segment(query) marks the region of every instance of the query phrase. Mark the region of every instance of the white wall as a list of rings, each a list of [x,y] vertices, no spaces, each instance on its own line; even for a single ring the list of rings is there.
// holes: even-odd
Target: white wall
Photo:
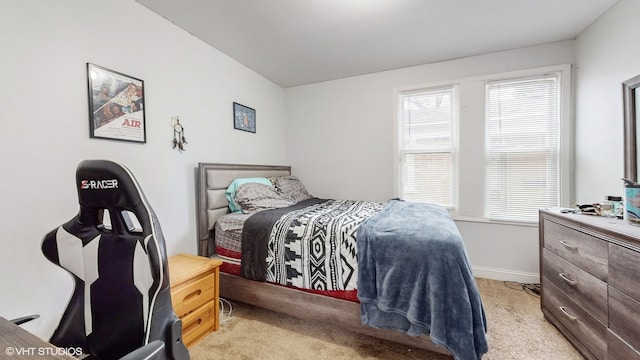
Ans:
[[[503,52],[348,78],[286,89],[286,113],[288,133],[289,158],[295,172],[304,182],[310,192],[317,196],[374,200],[387,200],[397,195],[394,170],[394,134],[395,130],[394,93],[398,88],[408,88],[438,82],[561,64],[570,64],[575,62],[574,41],[566,41]],[[465,241],[472,265],[477,276],[500,279],[530,282],[538,281],[539,272],[538,251],[538,235],[536,227],[493,224],[471,221],[457,221],[458,226]],[[466,176],[459,181],[475,183],[479,180],[473,176]]]
[[[576,45],[577,57],[576,86],[576,179],[576,201],[581,204],[602,201],[606,195],[623,195],[623,184],[620,178],[624,176],[623,159],[623,115],[622,82],[632,77],[640,74],[640,49],[638,45],[640,2],[636,0],[621,0],[577,38]]]
[[[132,0],[88,1],[58,0],[0,0],[0,80],[0,113],[1,121],[0,162],[2,169],[0,182],[0,316],[11,318],[33,313],[41,314],[41,318],[23,326],[43,337],[48,337],[61,315],[71,290],[70,276],[45,260],[39,249],[44,234],[76,215],[75,167],[83,159],[108,159],[123,163],[133,171],[160,220],[169,253],[196,252],[196,233],[194,171],[198,162],[224,162],[286,164],[284,90],[199,40]],[[86,66],[87,61],[145,80],[147,143],[141,144],[89,138]],[[232,104],[234,100],[257,110],[257,134],[232,129]],[[170,148],[173,132],[169,124],[173,115],[179,115],[188,142],[184,154]]]

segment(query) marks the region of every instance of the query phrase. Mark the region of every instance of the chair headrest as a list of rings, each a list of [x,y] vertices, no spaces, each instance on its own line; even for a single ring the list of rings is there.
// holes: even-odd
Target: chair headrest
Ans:
[[[130,171],[124,166],[114,162],[105,160],[85,160],[78,165],[76,173],[76,179],[79,202],[81,206],[88,208],[100,208],[133,209],[141,205],[141,203],[146,202],[137,182]]]
[[[83,223],[97,226],[102,223],[101,217],[96,215],[99,211],[107,209],[111,215],[125,211],[129,211],[134,214],[142,227],[144,233],[149,233],[154,215],[138,183],[132,173],[123,165],[107,160],[85,160],[78,165],[76,173],[76,181],[80,210],[80,216]],[[119,222],[112,218],[115,232],[121,232],[116,228]],[[130,226],[123,224],[128,229]]]

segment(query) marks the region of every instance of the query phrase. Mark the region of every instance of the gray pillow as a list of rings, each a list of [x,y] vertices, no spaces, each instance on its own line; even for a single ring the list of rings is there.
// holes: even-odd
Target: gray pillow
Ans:
[[[283,176],[275,179],[275,185],[278,191],[285,196],[292,199],[297,202],[299,202],[314,197],[309,194],[301,181],[295,176]]]
[[[279,193],[276,189],[271,186],[259,183],[247,183],[238,187],[234,200],[237,205],[241,208],[244,213],[251,213],[263,210],[286,207],[293,205],[297,202]]]

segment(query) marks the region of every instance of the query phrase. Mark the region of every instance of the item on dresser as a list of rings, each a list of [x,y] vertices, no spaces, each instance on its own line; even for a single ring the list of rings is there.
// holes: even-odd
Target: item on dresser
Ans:
[[[183,331],[183,341],[187,347],[191,347],[211,333],[219,329],[219,269],[221,261],[188,254],[179,254],[170,257],[168,262],[171,290],[171,295],[174,311],[182,321]]]
[[[628,222],[634,225],[640,225],[640,184],[631,184],[627,183],[625,186],[625,210],[626,218]]]
[[[343,289],[356,292],[353,279],[357,277],[359,260],[357,255],[359,231],[391,203],[407,203],[395,200],[385,203],[345,200],[308,198],[304,195],[303,200],[289,208],[277,207],[257,212],[243,222],[240,257],[243,276],[221,273],[221,292],[224,297],[311,320],[320,320],[370,335],[463,358],[480,358],[487,350],[485,318],[481,300],[466,257],[453,256],[453,247],[441,246],[420,263],[421,269],[397,266],[394,271],[420,273],[427,287],[442,288],[457,286],[450,291],[462,292],[469,301],[452,304],[443,298],[424,298],[425,291],[417,301],[430,306],[441,303],[449,304],[453,312],[469,314],[464,320],[455,319],[434,310],[436,316],[425,320],[408,317],[407,322],[422,321],[421,326],[443,326],[446,334],[450,329],[462,330],[475,340],[460,346],[443,337],[430,338],[423,333],[419,336],[408,336],[412,329],[401,332],[363,325],[360,305],[357,298],[352,301],[318,295],[316,291]],[[198,216],[199,251],[201,255],[214,256],[214,238],[216,248],[229,247],[219,242],[221,234],[214,233],[221,228],[234,229],[229,223],[213,225],[229,213],[226,189],[236,179],[263,177],[271,179],[281,177],[291,179],[290,167],[199,163]],[[266,196],[236,198],[232,198],[242,211],[252,212],[256,207],[253,201],[260,198],[262,210],[266,198],[278,200],[272,191],[258,190],[265,186],[244,184],[237,187],[238,194],[244,192],[242,186],[250,186]],[[439,262],[447,262],[456,269],[451,276],[469,275],[465,280],[460,281],[429,276],[428,267]],[[402,237],[402,226],[392,223],[390,229],[399,241]],[[453,221],[446,211],[442,208],[443,220],[457,230]],[[438,233],[442,229],[435,224],[422,234]],[[229,248],[227,254],[236,253],[237,245]],[[407,256],[415,255],[412,251],[398,252]],[[379,233],[370,241],[375,247]],[[455,243],[464,244],[458,234]],[[402,259],[395,259],[399,265],[404,263]],[[419,221],[414,217],[403,221]],[[425,238],[419,241],[439,241]],[[254,241],[258,247],[249,246]],[[337,260],[331,253],[338,254]],[[355,263],[348,259],[358,259]],[[377,286],[385,286],[381,281]]]
[[[577,206],[581,214],[590,215],[599,215],[598,208],[597,204],[583,204]]]
[[[622,201],[622,197],[620,196],[606,196],[606,201],[612,205],[612,215],[620,219],[624,218],[623,217],[623,213],[624,207]]]
[[[554,211],[540,210],[540,235],[541,289],[541,308],[546,319],[557,327],[578,350],[588,359],[619,359],[640,360],[640,264],[640,228],[632,226],[623,220],[561,213]]]

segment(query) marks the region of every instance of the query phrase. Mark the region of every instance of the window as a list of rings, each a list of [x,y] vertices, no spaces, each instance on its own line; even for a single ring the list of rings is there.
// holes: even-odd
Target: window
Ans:
[[[537,221],[539,208],[559,206],[559,170],[560,88],[560,73],[555,73],[534,77],[529,77],[486,82],[486,154],[487,160],[486,187],[486,209],[488,218],[494,220],[519,221]]]
[[[397,90],[397,146],[396,169],[397,183],[396,196],[409,201],[436,203],[447,208],[457,221],[492,221],[516,223],[533,227],[538,220],[538,209],[571,205],[573,200],[572,188],[571,87],[571,65],[557,65],[547,67],[452,80]]]
[[[399,103],[399,132],[401,167],[401,197],[406,200],[411,201],[436,203],[447,208],[454,208],[456,201],[456,140],[455,131],[457,119],[456,86],[447,86],[416,91],[404,92],[400,94]]]

